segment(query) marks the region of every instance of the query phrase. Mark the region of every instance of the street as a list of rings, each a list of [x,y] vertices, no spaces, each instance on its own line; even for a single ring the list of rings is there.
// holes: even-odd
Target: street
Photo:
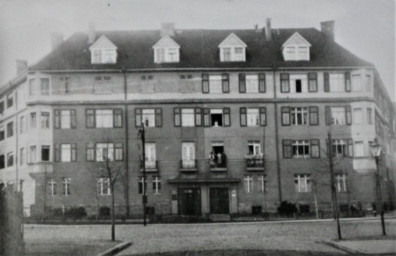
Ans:
[[[343,252],[320,242],[326,240],[337,238],[335,221],[327,220],[323,221],[264,222],[196,224],[156,224],[144,226],[140,225],[116,225],[116,240],[131,241],[133,245],[117,255],[129,255],[147,253],[180,252],[187,251],[218,250],[267,250],[298,251],[300,255],[311,255],[304,252],[341,253]],[[103,240],[110,239],[110,225],[25,225],[25,243],[48,241],[52,243],[65,242],[85,243],[96,240]],[[341,220],[342,233],[344,238],[351,238],[380,235],[381,229],[379,220]],[[396,219],[386,220],[388,236],[396,236]]]

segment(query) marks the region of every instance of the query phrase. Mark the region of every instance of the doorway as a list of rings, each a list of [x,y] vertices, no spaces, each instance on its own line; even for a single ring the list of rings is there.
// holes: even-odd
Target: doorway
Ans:
[[[179,204],[179,214],[182,215],[187,215],[200,216],[201,214],[201,193],[200,188],[179,188],[178,192]]]
[[[213,214],[229,214],[230,210],[229,209],[229,189],[227,188],[210,188],[210,213]]]

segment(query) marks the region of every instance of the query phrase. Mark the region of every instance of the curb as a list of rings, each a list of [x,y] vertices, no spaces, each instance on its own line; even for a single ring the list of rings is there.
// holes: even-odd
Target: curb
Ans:
[[[347,247],[343,246],[340,245],[335,242],[328,240],[326,241],[320,241],[323,243],[327,245],[335,248],[348,253],[349,254],[360,254],[358,255],[362,254],[361,252],[351,249]]]
[[[128,241],[127,242],[123,242],[107,250],[106,251],[99,254],[96,256],[110,256],[114,255],[119,252],[123,250],[131,245],[132,245],[132,243]]]

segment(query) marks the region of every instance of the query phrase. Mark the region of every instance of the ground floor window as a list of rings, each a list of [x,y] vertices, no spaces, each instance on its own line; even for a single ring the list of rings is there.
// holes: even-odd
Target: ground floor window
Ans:
[[[298,192],[310,192],[312,191],[312,187],[311,176],[308,174],[296,174],[295,176],[294,174],[295,191]]]
[[[111,194],[110,183],[110,179],[108,178],[99,178],[97,182],[98,188],[98,194],[101,195],[109,195]]]
[[[161,192],[161,177],[159,176],[153,176],[152,184],[153,186],[153,193],[156,194],[160,194]]]

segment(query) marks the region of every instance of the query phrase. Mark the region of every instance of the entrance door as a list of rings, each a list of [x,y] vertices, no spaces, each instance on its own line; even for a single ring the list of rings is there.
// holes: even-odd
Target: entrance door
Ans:
[[[197,216],[201,215],[201,199],[200,188],[179,188],[178,192],[179,204],[179,214],[182,215],[193,215]]]
[[[229,193],[228,188],[210,188],[210,213],[215,214],[229,214]]]

